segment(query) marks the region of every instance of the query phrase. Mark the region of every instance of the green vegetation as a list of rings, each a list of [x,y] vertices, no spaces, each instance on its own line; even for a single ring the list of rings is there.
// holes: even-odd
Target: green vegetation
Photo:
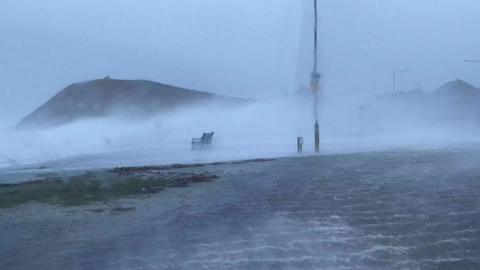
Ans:
[[[202,168],[207,166],[226,165],[235,165],[240,164],[272,161],[274,159],[254,159],[229,162],[219,162],[208,164],[176,164],[165,166],[121,167],[106,171],[88,172],[74,176],[64,177],[52,172],[35,175],[37,180],[15,184],[0,184],[0,209],[10,208],[31,202],[45,203],[63,206],[77,206],[97,202],[106,202],[130,196],[143,196],[160,192],[167,188],[179,188],[186,187],[192,184],[212,181],[219,177],[209,173],[189,173],[184,170]],[[115,212],[131,211],[135,208],[120,208],[111,210]],[[105,210],[96,208],[93,212],[100,213]]]
[[[85,175],[72,177],[65,180],[56,177],[16,184],[6,184],[0,185],[0,208],[9,208],[30,202],[36,202],[54,204],[64,206],[75,206],[82,205],[94,202],[105,202],[128,196],[137,196],[157,193],[166,188],[177,187],[184,187],[188,186],[192,183],[209,182],[218,177],[210,174],[173,174],[160,176],[144,175],[106,175],[89,173]]]

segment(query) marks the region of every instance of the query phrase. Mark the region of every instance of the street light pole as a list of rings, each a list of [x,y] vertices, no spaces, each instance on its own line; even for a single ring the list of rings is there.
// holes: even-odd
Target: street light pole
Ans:
[[[398,73],[403,73],[411,71],[410,69],[404,69],[406,70],[402,70],[394,71],[393,74],[393,91],[395,94],[396,90],[396,77]]]
[[[314,127],[315,147],[315,151],[317,154],[320,150],[320,133],[318,119],[318,97],[320,85],[320,80],[321,76],[318,70],[318,5],[317,0],[314,0],[314,47],[314,65],[313,70],[311,76],[311,89],[314,95],[314,112],[315,122]]]

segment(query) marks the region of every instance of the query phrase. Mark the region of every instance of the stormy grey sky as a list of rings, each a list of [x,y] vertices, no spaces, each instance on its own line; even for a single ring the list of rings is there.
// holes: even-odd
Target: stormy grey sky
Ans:
[[[123,0],[88,0],[76,1],[54,0],[0,0],[0,114],[0,120],[14,122],[70,83],[98,78],[108,75],[114,78],[137,79],[148,79],[180,86],[240,97],[261,98],[284,95],[307,83],[304,79],[310,70],[310,57],[311,0]],[[450,80],[460,77],[480,87],[480,64],[464,64],[464,58],[480,58],[479,12],[480,0],[319,0],[321,21],[321,69],[325,76],[325,93],[327,97],[355,97],[384,93],[391,90],[391,71],[410,67],[413,71],[399,77],[399,87],[404,90],[415,88],[411,83],[420,83],[424,89],[431,90]]]

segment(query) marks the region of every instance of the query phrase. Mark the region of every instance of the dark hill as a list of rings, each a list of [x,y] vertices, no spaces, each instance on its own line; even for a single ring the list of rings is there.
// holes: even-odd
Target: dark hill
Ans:
[[[22,120],[17,126],[21,128],[30,127],[51,127],[66,124],[84,118],[95,118],[121,114],[131,117],[150,117],[158,113],[168,111],[179,107],[208,102],[214,102],[231,106],[245,104],[246,100],[226,97],[198,91],[190,90],[144,80],[116,80],[108,78],[73,84],[64,89]]]
[[[457,80],[444,85],[431,94],[431,103],[438,109],[437,114],[437,118],[442,119],[456,123],[463,123],[467,125],[474,126],[480,125],[480,90],[465,82],[457,79]]]
[[[378,121],[392,121],[394,118],[396,124],[404,120],[408,125],[414,121],[424,121],[421,123],[435,123],[455,127],[467,127],[480,126],[480,90],[464,81],[457,79],[444,85],[432,92],[415,91],[395,93],[380,96],[368,104],[364,105],[362,108],[363,113],[367,113],[371,119],[382,119]]]
[[[437,97],[442,96],[444,96],[454,98],[467,98],[476,97],[476,98],[480,97],[480,91],[472,85],[462,80],[457,79],[457,80],[447,83],[439,88],[433,92],[433,95]]]

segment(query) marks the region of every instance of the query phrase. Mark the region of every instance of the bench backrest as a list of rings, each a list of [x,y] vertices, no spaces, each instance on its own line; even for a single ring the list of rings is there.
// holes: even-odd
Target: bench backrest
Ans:
[[[212,137],[213,139],[214,132],[210,133],[203,133],[201,140],[202,143],[211,143],[212,141]]]

